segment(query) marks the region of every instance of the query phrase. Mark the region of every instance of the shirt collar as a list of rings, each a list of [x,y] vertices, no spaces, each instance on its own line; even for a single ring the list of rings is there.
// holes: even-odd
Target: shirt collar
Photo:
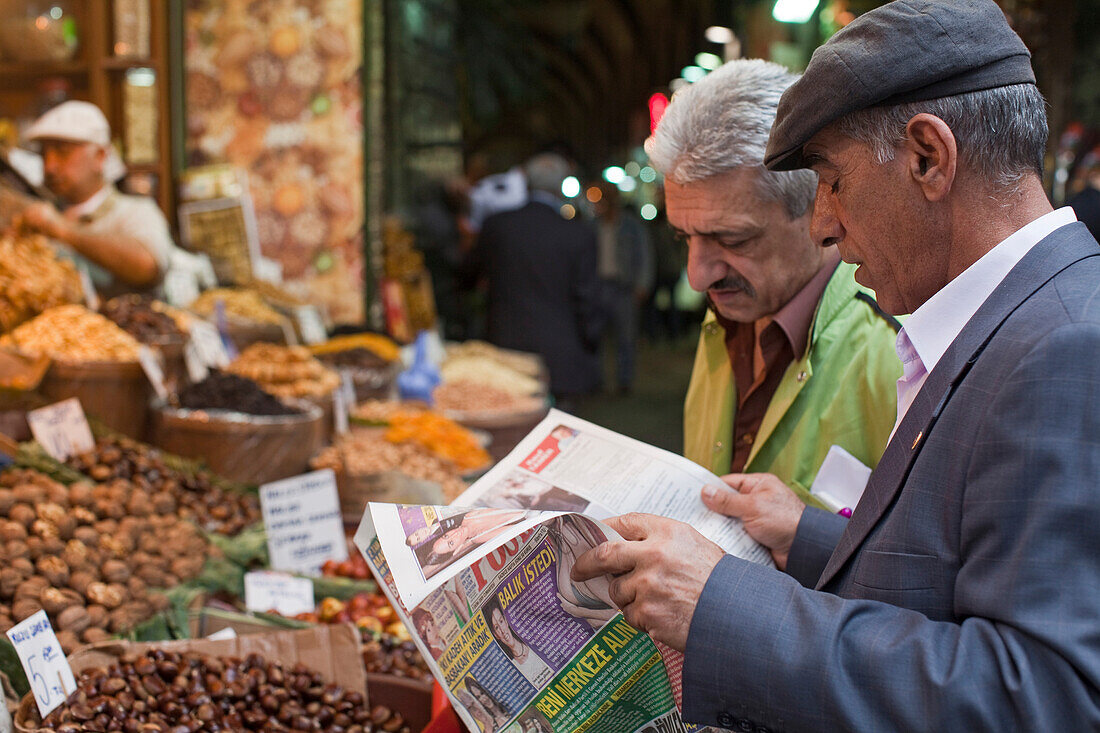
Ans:
[[[1004,278],[1037,243],[1059,228],[1077,220],[1071,207],[1064,207],[1039,217],[1007,237],[936,293],[907,319],[898,337],[897,348],[900,357],[905,336],[929,374],[969,320]]]
[[[92,213],[98,209],[106,200],[109,196],[113,187],[108,183],[83,202],[68,207],[64,212],[64,217],[74,220]]]

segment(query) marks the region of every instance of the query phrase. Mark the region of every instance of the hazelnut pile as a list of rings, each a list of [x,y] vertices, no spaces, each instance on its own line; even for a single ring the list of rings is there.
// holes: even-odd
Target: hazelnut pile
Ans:
[[[255,495],[227,490],[215,484],[211,475],[203,470],[190,475],[168,466],[160,452],[128,439],[100,438],[92,451],[69,457],[67,465],[97,481],[107,481],[113,479],[126,479],[148,494],[158,513],[172,512],[183,518],[194,522],[206,530],[229,536],[235,535],[261,518],[258,499]]]
[[[97,486],[81,482],[66,487],[32,470],[10,470],[0,476],[0,633],[44,608],[66,654],[81,644],[102,640],[129,629],[167,607],[167,599],[148,588],[168,588],[201,573],[209,547],[197,527],[183,521],[130,484],[120,480]]]
[[[255,654],[240,658],[219,658],[190,652],[178,653],[155,649],[135,658],[127,658],[108,668],[93,668],[83,671],[77,679],[77,690],[42,722],[42,728],[59,731],[105,731],[193,733],[200,731],[325,731],[347,733],[397,732],[410,730],[399,716],[383,706],[368,708],[363,693],[325,683],[320,675],[299,664],[289,668]]]

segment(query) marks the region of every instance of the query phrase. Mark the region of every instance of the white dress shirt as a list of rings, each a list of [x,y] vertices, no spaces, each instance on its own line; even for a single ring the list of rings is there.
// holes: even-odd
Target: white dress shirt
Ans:
[[[1063,207],[1034,220],[1003,240],[919,307],[905,322],[897,338],[896,349],[903,366],[903,375],[898,381],[898,413],[895,431],[928,375],[970,319],[1007,275],[1035,244],[1059,228],[1077,220],[1071,207]]]

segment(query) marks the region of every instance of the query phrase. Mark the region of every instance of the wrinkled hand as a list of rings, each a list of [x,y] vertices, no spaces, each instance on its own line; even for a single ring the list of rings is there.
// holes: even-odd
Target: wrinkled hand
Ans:
[[[709,509],[724,515],[740,519],[743,523],[748,534],[755,540],[769,549],[776,564],[781,570],[785,569],[790,549],[805,505],[779,478],[771,474],[760,473],[756,474],[730,474],[723,476],[724,486],[705,486],[702,491],[702,500]]]
[[[610,595],[630,624],[649,633],[653,638],[679,651],[685,648],[692,617],[703,588],[713,569],[725,554],[721,548],[708,540],[687,524],[652,515],[633,513],[605,521],[627,540],[606,542],[580,556],[572,569],[572,578],[579,582],[609,574],[615,576],[610,585]]]
[[[65,240],[70,227],[69,223],[52,205],[42,202],[37,202],[30,205],[23,210],[20,217],[20,222],[23,228],[43,234],[54,239]]]

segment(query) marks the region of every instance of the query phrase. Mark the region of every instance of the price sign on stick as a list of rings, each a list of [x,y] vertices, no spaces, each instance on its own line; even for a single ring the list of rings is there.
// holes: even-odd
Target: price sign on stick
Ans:
[[[51,457],[63,462],[71,455],[92,450],[94,446],[94,439],[78,398],[71,398],[52,405],[28,412],[27,419],[33,435]]]
[[[44,610],[41,610],[8,630],[7,636],[13,645],[24,670],[40,714],[44,718],[53,710],[65,701],[76,688],[75,678]]]
[[[327,331],[320,313],[317,307],[312,305],[296,306],[294,313],[304,344],[319,344],[327,341]]]
[[[163,369],[159,360],[153,350],[147,346],[143,345],[139,351],[139,362],[158,397],[162,400],[167,400],[168,396],[168,392],[165,382],[165,377]]]
[[[205,321],[195,320],[190,326],[191,343],[198,359],[208,368],[223,368],[229,364],[230,358],[225,343],[216,327]]]
[[[261,505],[271,565],[273,569],[310,574],[318,574],[323,563],[330,559],[342,561],[347,559],[347,550],[334,472],[329,468],[299,476],[265,484],[260,487]]]
[[[315,610],[315,602],[313,584],[308,578],[303,578],[279,572],[267,571],[254,571],[246,573],[244,579],[246,608],[251,611],[262,612],[275,611],[284,616],[291,617],[300,613],[311,612]]]

